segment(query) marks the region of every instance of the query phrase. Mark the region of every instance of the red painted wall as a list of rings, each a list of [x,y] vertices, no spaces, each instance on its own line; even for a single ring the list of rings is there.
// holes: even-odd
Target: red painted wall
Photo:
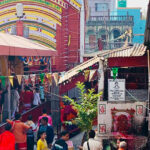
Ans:
[[[80,12],[68,4],[68,9],[62,9],[62,26],[57,25],[56,34],[56,42],[57,48],[56,46],[57,54],[58,54],[54,59],[52,69],[53,71],[57,71],[59,72],[68,70],[74,67],[74,63],[75,64],[79,62],[79,57],[80,51],[79,53],[80,45]]]
[[[17,21],[16,24],[17,35],[19,36],[23,36],[23,22],[21,21]]]
[[[147,67],[148,65],[147,56],[142,56],[138,57],[127,57],[121,58],[123,57],[113,58],[109,58],[108,61],[108,66],[111,67]]]

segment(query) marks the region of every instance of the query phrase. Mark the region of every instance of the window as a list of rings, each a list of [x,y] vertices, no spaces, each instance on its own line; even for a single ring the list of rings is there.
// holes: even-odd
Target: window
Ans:
[[[96,3],[95,5],[95,9],[97,12],[102,11],[107,11],[108,9],[108,3]]]

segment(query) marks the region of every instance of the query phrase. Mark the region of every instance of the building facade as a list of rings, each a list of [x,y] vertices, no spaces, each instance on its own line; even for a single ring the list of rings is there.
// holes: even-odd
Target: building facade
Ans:
[[[81,5],[75,0],[24,0],[26,1],[18,0],[0,0],[0,7],[1,11],[0,13],[1,17],[0,22],[0,32],[3,32],[21,36],[31,39],[40,43],[52,49],[57,51],[57,56],[52,59],[52,71],[63,71],[75,66],[73,65],[79,62],[80,36],[80,11]],[[17,18],[16,11],[16,6],[17,2],[23,4],[23,15],[21,19]]]
[[[144,35],[146,23],[146,20],[143,20],[142,17],[141,8],[118,8],[117,11],[117,15],[128,16],[126,15],[133,16],[133,23],[134,21],[133,32],[132,30],[133,34],[132,41],[134,43],[142,43],[140,44],[144,43]]]
[[[85,45],[85,53],[90,53],[101,50],[105,50],[118,48],[122,47],[127,38],[126,33],[130,31],[131,33],[134,23],[133,16],[129,15],[125,15],[117,14],[117,12],[115,8],[116,6],[116,1],[114,0],[104,0],[106,1],[96,0],[93,1],[91,0],[88,1],[89,9],[89,17],[87,22],[86,23]],[[131,37],[128,37],[128,41],[130,42],[132,41]]]
[[[86,24],[86,28],[85,45],[85,53],[89,53],[101,50],[105,50],[119,48],[123,46],[126,39],[125,33],[132,29],[133,25],[133,17],[131,16],[121,16],[115,15],[113,16],[94,16],[89,17],[89,19]],[[131,41],[131,37],[129,37],[129,41]]]
[[[114,11],[116,3],[116,1],[114,0],[88,0],[89,8],[90,16],[108,16],[109,12]]]

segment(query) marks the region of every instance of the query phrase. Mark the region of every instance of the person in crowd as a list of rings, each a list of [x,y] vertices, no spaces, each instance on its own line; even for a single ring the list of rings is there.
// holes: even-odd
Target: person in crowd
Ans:
[[[11,124],[6,124],[5,127],[5,132],[0,135],[0,150],[15,150],[15,137],[10,131],[12,127]]]
[[[25,112],[31,109],[31,105],[33,102],[33,98],[34,98],[32,90],[31,92],[28,86],[27,87],[26,85],[25,90],[24,92],[21,92],[21,96],[19,97],[21,97],[20,101],[23,105],[23,112]]]
[[[7,119],[7,122],[12,125],[12,129],[11,130],[15,137],[15,141],[16,147],[17,150],[27,150],[27,136],[26,134],[30,127],[22,122],[21,121],[21,116],[19,113],[15,115],[15,121],[10,121],[12,120]]]
[[[68,146],[66,142],[67,141],[69,140],[69,132],[67,131],[62,131],[60,135],[60,139],[57,140],[54,145],[53,144],[52,150],[68,150]]]
[[[40,138],[40,134],[39,134],[41,131],[45,131],[46,133],[46,139],[49,149],[51,147],[54,137],[54,131],[52,126],[50,125],[48,125],[48,118],[47,117],[43,117],[41,120],[41,125],[39,127],[38,134],[38,140]]]
[[[127,150],[127,143],[125,141],[122,141],[121,143],[120,141],[119,148],[118,150]]]
[[[89,135],[89,140],[83,144],[83,150],[102,150],[103,148],[100,142],[95,140],[94,137],[95,139],[95,131],[94,130],[90,130]]]
[[[44,108],[42,112],[43,112],[42,117],[41,115],[38,119],[38,127],[40,125],[40,121],[43,117],[47,117],[48,119],[48,124],[52,126],[52,120],[51,115],[50,117],[47,113],[47,110]]]
[[[41,103],[39,92],[39,89],[37,87],[35,90],[34,96],[33,105],[34,107],[40,105]]]
[[[42,84],[40,80],[39,84],[40,96],[41,101],[44,102],[45,101],[44,88],[43,84]]]
[[[40,138],[37,143],[37,150],[48,150],[48,146],[46,140],[46,132],[45,131],[41,131],[39,132]]]
[[[34,150],[34,132],[36,131],[36,127],[33,121],[32,120],[32,115],[30,115],[29,114],[28,119],[25,124],[29,126],[30,126],[30,128],[27,132],[27,150]]]
[[[5,90],[2,90],[1,85],[0,88],[0,122],[2,122],[2,121],[3,115],[2,117],[3,111],[3,107],[5,100],[5,96],[8,92],[8,85],[7,85]]]
[[[15,88],[11,90],[11,106],[12,114],[12,118],[16,117],[15,116],[15,113],[18,112],[19,112],[19,101],[20,97],[19,94],[18,89],[16,86]]]

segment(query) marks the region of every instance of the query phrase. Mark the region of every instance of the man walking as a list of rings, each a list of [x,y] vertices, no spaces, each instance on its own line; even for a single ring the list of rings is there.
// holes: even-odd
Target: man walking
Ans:
[[[11,105],[12,109],[11,107],[12,111],[12,118],[16,117],[15,116],[15,113],[18,112],[19,112],[19,101],[20,97],[19,94],[18,89],[16,86],[15,88],[11,90]]]
[[[43,117],[41,120],[41,125],[39,126],[38,135],[38,139],[40,139],[40,132],[44,131],[45,133],[46,131],[46,140],[49,148],[51,148],[52,143],[53,141],[54,135],[54,131],[52,126],[50,125],[48,125],[48,118],[47,117]]]
[[[100,142],[95,140],[94,139],[95,135],[95,131],[93,130],[92,129],[89,133],[89,140],[83,144],[83,150],[102,150],[103,148]]]
[[[40,122],[43,117],[47,117],[48,119],[48,124],[52,126],[52,120],[51,115],[50,117],[47,113],[47,111],[48,110],[44,109],[43,109],[42,113],[43,111],[42,117],[41,115],[38,119],[38,127],[40,124]]]
[[[67,141],[69,140],[69,132],[67,131],[62,131],[60,135],[61,136],[60,139],[56,141],[52,149],[53,150],[68,150],[68,146],[66,142]]]
[[[15,117],[15,121],[12,121],[7,119],[7,122],[12,125],[12,130],[11,128],[13,135],[14,133],[15,138],[16,148],[18,150],[27,150],[27,134],[26,136],[27,131],[30,127],[27,125],[26,125],[22,122],[21,121],[21,116],[20,114],[16,114]]]

